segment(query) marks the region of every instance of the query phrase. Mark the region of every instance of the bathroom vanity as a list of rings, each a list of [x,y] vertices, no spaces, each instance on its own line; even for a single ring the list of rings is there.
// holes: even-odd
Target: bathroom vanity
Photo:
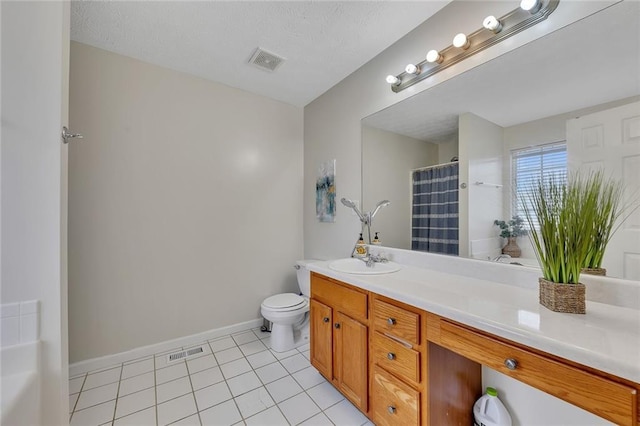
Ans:
[[[473,423],[472,407],[475,400],[482,395],[482,365],[486,366],[617,424],[640,425],[638,394],[640,390],[640,316],[637,310],[588,301],[587,315],[557,314],[538,305],[537,292],[530,289],[419,268],[405,267],[398,273],[366,276],[339,273],[328,268],[325,262],[312,266],[311,287],[311,363],[340,391],[377,425],[468,425]]]

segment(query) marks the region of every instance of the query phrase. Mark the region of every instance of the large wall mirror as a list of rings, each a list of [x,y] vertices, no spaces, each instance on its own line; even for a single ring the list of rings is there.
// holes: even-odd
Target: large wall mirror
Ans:
[[[375,217],[372,230],[379,232],[383,245],[411,250],[412,170],[450,162],[459,158],[459,255],[495,261],[505,243],[493,221],[497,219],[509,219],[514,213],[512,178],[512,154],[522,149],[566,142],[568,170],[579,168],[602,168],[610,175],[623,181],[630,192],[639,188],[640,174],[640,2],[623,1],[431,88],[362,120],[363,149],[362,205],[366,210],[385,198],[392,202]],[[606,255],[603,265],[611,276],[640,281],[640,213],[634,213],[615,237],[615,253]],[[537,266],[527,239],[518,239],[523,251],[519,264]],[[601,119],[610,122],[611,131],[594,122]],[[616,138],[618,147],[607,146]],[[610,153],[616,151],[617,158],[610,158]]]

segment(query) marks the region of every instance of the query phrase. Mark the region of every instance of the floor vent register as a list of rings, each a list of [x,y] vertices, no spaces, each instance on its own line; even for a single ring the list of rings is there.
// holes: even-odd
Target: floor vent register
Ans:
[[[183,359],[185,359],[198,354],[203,353],[203,348],[201,347],[197,347],[191,349],[174,353],[167,355],[167,362],[172,362],[177,361]]]

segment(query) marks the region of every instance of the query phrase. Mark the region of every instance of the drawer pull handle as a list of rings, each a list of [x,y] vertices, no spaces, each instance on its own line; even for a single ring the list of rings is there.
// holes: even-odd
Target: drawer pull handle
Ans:
[[[337,330],[338,329],[340,328],[340,324],[339,323],[335,323],[334,326]]]
[[[389,352],[387,355],[387,358],[390,360],[394,360],[396,357],[397,356],[393,353]]]
[[[397,337],[391,334],[389,334],[385,332],[384,335],[389,338],[393,340],[407,348],[412,349],[412,344],[403,340],[403,339]]]
[[[392,406],[388,406],[388,408],[387,409],[390,414],[395,414],[396,412],[396,407]]]
[[[324,317],[323,320],[324,323],[328,323],[330,321],[329,317]]]
[[[504,361],[504,365],[510,370],[514,370],[516,369],[518,365],[518,361],[517,360],[512,358],[509,358]]]
[[[392,318],[388,318],[387,320],[387,324],[390,326],[392,326],[396,324],[396,319]]]

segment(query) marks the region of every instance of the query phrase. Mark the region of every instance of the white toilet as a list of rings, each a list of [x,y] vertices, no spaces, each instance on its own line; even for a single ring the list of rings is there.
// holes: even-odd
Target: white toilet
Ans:
[[[309,342],[309,310],[310,282],[310,272],[307,266],[315,261],[301,260],[296,262],[297,280],[302,295],[291,293],[283,293],[268,297],[261,305],[261,313],[264,318],[272,323],[270,340],[271,348],[277,352],[285,352]]]

